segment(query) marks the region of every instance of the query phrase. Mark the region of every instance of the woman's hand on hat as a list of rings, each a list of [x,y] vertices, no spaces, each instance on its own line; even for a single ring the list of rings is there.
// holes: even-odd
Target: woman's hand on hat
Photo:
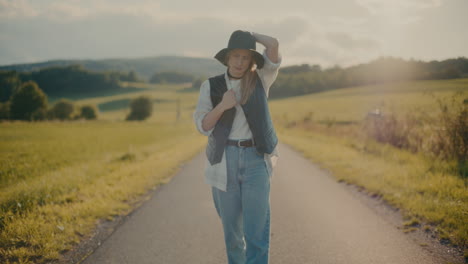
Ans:
[[[276,38],[266,35],[254,32],[251,32],[252,35],[256,41],[266,47],[266,54],[270,60],[274,63],[277,63],[279,60],[279,42]]]
[[[256,33],[252,31],[251,33],[250,31],[250,33],[255,40],[257,43],[258,41],[258,40],[255,36]]]
[[[237,101],[235,92],[233,90],[229,90],[224,93],[221,103],[223,106],[224,110],[230,109],[236,105],[237,105]]]

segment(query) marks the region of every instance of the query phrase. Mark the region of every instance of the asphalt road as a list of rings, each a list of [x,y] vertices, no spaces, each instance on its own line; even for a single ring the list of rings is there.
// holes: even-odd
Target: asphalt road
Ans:
[[[272,232],[270,258],[272,264],[303,264],[307,263],[334,264],[342,263],[351,264],[426,264],[444,263],[437,260],[384,217],[365,204],[341,184],[287,146],[280,144],[280,157],[272,182],[271,200],[272,206]],[[224,243],[221,224],[212,203],[210,187],[203,182],[203,153],[185,165],[169,183],[159,188],[152,197],[138,209],[91,255],[83,263],[89,264],[112,263],[144,264],[148,263],[177,264],[197,263],[204,264],[215,264],[226,263]]]

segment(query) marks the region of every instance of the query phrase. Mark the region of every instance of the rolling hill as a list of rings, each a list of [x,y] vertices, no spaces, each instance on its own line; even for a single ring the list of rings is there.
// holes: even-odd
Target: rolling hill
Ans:
[[[224,70],[224,66],[222,65],[214,59],[206,58],[199,58],[175,56],[159,56],[157,57],[138,58],[122,59],[84,60],[54,60],[36,63],[7,65],[0,66],[0,70],[13,70],[21,72],[26,72],[38,70],[44,68],[56,66],[67,66],[75,64],[80,64],[87,70],[100,72],[107,71],[124,71],[122,72],[134,71],[140,76],[147,80],[156,72],[174,71],[186,73],[198,76],[209,76],[218,74]]]

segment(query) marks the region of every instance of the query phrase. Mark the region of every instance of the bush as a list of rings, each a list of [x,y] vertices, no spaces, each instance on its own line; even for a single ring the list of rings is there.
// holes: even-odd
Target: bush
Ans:
[[[33,120],[33,115],[35,112],[45,110],[47,107],[47,97],[44,93],[38,86],[34,81],[28,81],[22,85],[15,91],[11,97],[10,106],[10,118],[17,120]]]
[[[438,145],[436,149],[443,158],[450,159],[454,159],[457,161],[459,173],[464,177],[468,177],[468,98],[463,98],[463,94],[459,93],[454,95],[451,100],[451,102],[445,102],[439,99],[438,101],[441,112],[439,117],[441,128],[437,130]]]
[[[368,136],[382,143],[387,143],[399,148],[409,148],[410,146],[408,137],[410,130],[414,127],[414,123],[408,121],[408,119],[400,118],[391,113],[385,113],[387,114],[372,115],[368,115],[364,123],[364,128]]]
[[[462,92],[454,95],[450,101],[440,99],[436,99],[439,105],[440,113],[438,117],[432,117],[423,112],[413,111],[404,116],[398,117],[391,113],[369,115],[364,122],[364,129],[368,137],[372,138],[379,142],[389,144],[399,148],[406,149],[415,152],[421,152],[429,155],[433,157],[456,162],[458,173],[463,177],[468,177],[468,98],[464,98]]]
[[[144,120],[151,116],[153,109],[153,104],[150,98],[146,96],[140,96],[140,97],[133,99],[130,104],[131,112],[127,117],[126,120]]]
[[[51,113],[53,117],[61,120],[68,120],[72,118],[72,114],[74,111],[74,106],[72,102],[68,100],[64,99],[61,99],[61,100],[54,104],[53,108],[51,109]]]
[[[96,107],[91,105],[84,105],[86,106],[82,106],[80,112],[80,117],[85,119],[90,120],[97,119],[97,113],[98,111]]]

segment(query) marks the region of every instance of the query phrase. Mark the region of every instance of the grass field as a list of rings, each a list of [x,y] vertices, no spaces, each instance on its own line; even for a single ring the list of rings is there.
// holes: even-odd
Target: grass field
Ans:
[[[366,117],[367,113],[378,108],[399,113],[404,113],[420,109],[430,114],[434,114],[439,110],[435,98],[447,98],[451,96],[456,92],[468,92],[468,79],[457,79],[453,80],[418,81],[410,82],[406,82],[338,89],[333,91],[314,94],[272,101],[272,114],[277,122],[300,120],[309,114],[316,121],[320,121],[333,120],[337,122],[350,122],[361,121]]]
[[[21,122],[0,123],[0,263],[43,263],[56,258],[90,234],[100,220],[128,213],[144,194],[165,182],[174,174],[180,163],[191,158],[203,148],[207,140],[195,131],[191,117],[199,93],[182,91],[187,85],[171,86],[127,83],[127,91],[110,95],[97,94],[88,98],[81,96],[72,98],[77,105],[94,104],[100,107],[99,121],[25,123]],[[468,79],[445,81],[424,81],[349,88],[316,94],[271,101],[271,110],[281,141],[293,146],[313,161],[330,170],[337,179],[364,187],[371,193],[380,196],[403,210],[413,223],[425,223],[438,233],[440,237],[466,247],[468,228],[465,220],[468,214],[467,181],[447,171],[448,164],[386,145],[348,136],[344,132],[336,133],[336,126],[324,126],[321,130],[313,131],[303,125],[289,126],[295,122],[300,123],[306,118],[313,122],[338,124],[342,127],[360,122],[368,112],[378,108],[403,114],[414,109],[433,115],[438,112],[434,98],[449,97],[455,92],[468,91]],[[130,100],[142,94],[151,97],[154,103],[154,114],[146,122],[124,122]]]
[[[99,121],[56,122],[42,122],[34,123],[14,122],[0,123],[0,263],[43,263],[58,258],[82,239],[88,237],[99,221],[130,212],[148,191],[168,181],[170,176],[174,174],[181,163],[191,158],[200,151],[206,143],[206,139],[195,131],[191,118],[197,95],[177,92],[178,87],[152,87],[148,90],[115,95],[76,100],[76,104],[111,102],[118,100],[127,100],[143,94],[150,96],[156,101],[152,118],[143,122],[123,122],[128,111],[126,105],[99,114]],[[179,101],[180,117],[176,119],[177,101]]]
[[[387,144],[380,144],[360,133],[359,126],[369,112],[377,108],[382,109],[385,114],[391,112],[397,115],[403,115],[410,112],[417,112],[432,116],[438,115],[440,110],[435,98],[450,99],[456,92],[468,95],[468,79],[411,82],[348,88],[323,93],[277,100],[271,103],[272,114],[275,120],[281,141],[291,145],[312,161],[331,171],[337,179],[365,188],[370,194],[381,197],[391,204],[401,209],[404,215],[422,227],[433,230],[445,241],[449,241],[463,249],[468,247],[468,180],[456,174],[453,169],[453,162],[431,158],[423,153],[415,153],[393,147]]]

